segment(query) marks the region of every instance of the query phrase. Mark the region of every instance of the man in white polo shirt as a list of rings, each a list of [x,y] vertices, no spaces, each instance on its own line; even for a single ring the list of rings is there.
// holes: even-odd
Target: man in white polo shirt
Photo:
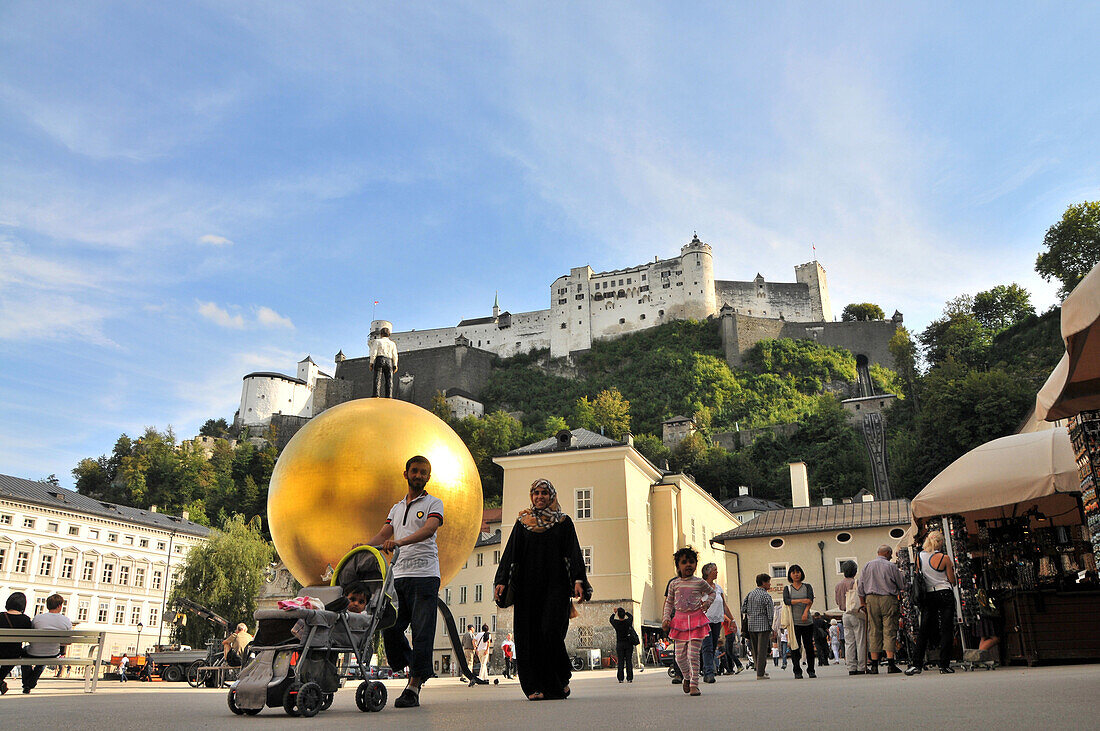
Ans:
[[[368,543],[389,551],[400,546],[400,554],[393,568],[394,588],[398,603],[398,616],[395,624],[382,632],[388,661],[395,670],[409,666],[408,686],[395,701],[394,708],[418,707],[421,685],[433,674],[432,655],[436,626],[437,599],[440,586],[440,570],[435,534],[443,522],[444,507],[440,499],[427,493],[425,489],[431,474],[431,465],[425,457],[417,455],[408,460],[404,474],[408,487],[408,494],[392,508],[383,527]],[[412,648],[405,637],[405,631],[411,624]]]
[[[73,627],[71,620],[61,613],[64,602],[63,597],[57,593],[47,597],[46,604],[47,612],[36,615],[32,621],[34,629],[70,631]],[[28,643],[25,653],[26,657],[41,658],[54,658],[60,656],[63,648],[59,642],[53,641],[40,641]],[[45,666],[23,666],[23,691],[26,695],[36,686]]]

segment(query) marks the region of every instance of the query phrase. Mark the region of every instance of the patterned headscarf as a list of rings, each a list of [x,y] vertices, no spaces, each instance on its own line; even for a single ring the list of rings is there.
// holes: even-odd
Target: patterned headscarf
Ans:
[[[546,488],[550,494],[550,501],[546,508],[539,509],[533,505],[519,513],[518,519],[527,530],[538,533],[543,532],[561,522],[564,517],[559,505],[555,488],[549,480],[541,478],[534,481],[531,486],[531,492],[538,488]]]

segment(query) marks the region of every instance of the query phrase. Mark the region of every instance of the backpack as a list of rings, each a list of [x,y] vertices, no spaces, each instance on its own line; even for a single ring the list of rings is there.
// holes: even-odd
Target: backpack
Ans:
[[[845,594],[845,605],[846,607],[845,614],[857,615],[860,608],[860,600],[858,592],[858,579],[854,579],[852,585]]]

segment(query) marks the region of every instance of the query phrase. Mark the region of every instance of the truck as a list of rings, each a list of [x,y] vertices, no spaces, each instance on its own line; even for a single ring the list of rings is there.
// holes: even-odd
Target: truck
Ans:
[[[154,663],[155,671],[164,681],[178,682],[186,679],[188,667],[197,662],[201,665],[209,665],[217,658],[221,658],[221,644],[219,640],[209,640],[205,649],[193,650],[189,646],[169,645],[158,645],[155,651],[147,653],[148,662]],[[208,608],[185,598],[179,597],[173,600],[172,607],[176,612],[177,622],[183,624],[186,620],[183,613],[192,613],[210,622],[224,631],[228,630],[228,621]]]

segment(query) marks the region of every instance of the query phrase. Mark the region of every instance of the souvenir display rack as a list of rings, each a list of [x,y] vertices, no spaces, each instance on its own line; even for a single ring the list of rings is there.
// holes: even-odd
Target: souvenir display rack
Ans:
[[[1085,521],[1093,551],[1094,564],[1100,563],[1100,508],[1097,498],[1098,473],[1100,473],[1100,411],[1085,411],[1068,419],[1068,429],[1076,459],[1079,473]]]

